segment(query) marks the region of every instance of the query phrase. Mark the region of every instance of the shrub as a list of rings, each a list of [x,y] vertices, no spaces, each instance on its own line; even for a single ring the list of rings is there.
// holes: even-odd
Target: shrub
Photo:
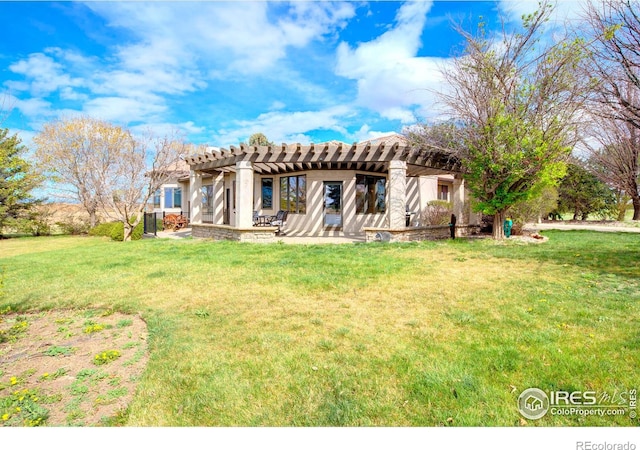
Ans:
[[[37,215],[33,215],[28,218],[19,219],[15,221],[15,226],[19,232],[24,233],[30,234],[33,236],[47,236],[51,235],[51,228],[46,219],[44,219]]]
[[[450,220],[453,207],[451,202],[439,200],[435,200],[427,203],[426,207],[421,214],[421,225],[447,225]]]
[[[90,230],[89,231],[89,235],[94,236],[105,236],[117,241],[122,241],[124,237],[124,226],[122,222],[106,222],[98,225]],[[132,236],[132,240],[138,240],[142,238],[143,232],[143,223],[141,222],[134,230]]]
[[[113,228],[110,237],[114,240],[119,241],[123,241],[124,237],[124,224],[121,222],[117,222]],[[132,240],[141,240],[144,230],[142,221],[134,229],[132,235]]]
[[[78,235],[87,234],[90,230],[90,226],[88,222],[81,220],[77,220],[73,218],[70,219],[56,222],[56,226],[61,234],[70,235]]]
[[[92,236],[100,236],[111,237],[112,231],[114,227],[119,223],[117,222],[107,222],[105,223],[101,223],[90,229],[88,234]]]
[[[558,194],[555,187],[549,186],[542,189],[538,195],[528,200],[522,201],[515,204],[510,208],[507,214],[513,220],[512,234],[517,235],[522,234],[522,230],[525,224],[529,222],[535,222],[539,219],[548,216],[550,212],[556,208],[558,200]]]

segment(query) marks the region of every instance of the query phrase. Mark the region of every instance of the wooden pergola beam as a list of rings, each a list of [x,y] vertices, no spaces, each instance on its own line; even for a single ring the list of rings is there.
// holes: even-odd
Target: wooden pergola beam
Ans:
[[[450,155],[424,152],[403,144],[395,143],[388,145],[384,142],[377,144],[370,143],[347,145],[341,143],[329,142],[329,143],[302,145],[298,143],[292,144],[284,143],[280,146],[248,146],[244,144],[213,152],[187,156],[185,160],[193,170],[208,172],[234,167],[238,161],[250,161],[264,173],[279,173],[289,170],[310,170],[314,168],[351,167],[359,168],[364,166],[368,169],[376,171],[386,170],[387,163],[393,160],[405,161],[410,165],[415,166],[414,171],[423,166],[426,172],[460,172],[460,162]]]

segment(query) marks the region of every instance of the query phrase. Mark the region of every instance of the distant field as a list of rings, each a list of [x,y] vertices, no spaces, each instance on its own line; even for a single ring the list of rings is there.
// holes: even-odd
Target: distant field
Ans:
[[[129,426],[582,426],[639,425],[627,416],[546,416],[539,420],[523,420],[517,409],[517,398],[524,389],[612,392],[638,388],[640,360],[640,239],[636,234],[580,232],[544,232],[551,239],[545,244],[496,243],[488,240],[462,240],[405,244],[259,245],[193,240],[143,240],[124,244],[96,238],[76,237],[25,238],[0,241],[0,266],[4,271],[5,295],[0,304],[20,311],[66,308],[93,308],[142,313],[150,331],[150,360],[123,423]],[[10,374],[0,374],[0,383],[7,382]]]

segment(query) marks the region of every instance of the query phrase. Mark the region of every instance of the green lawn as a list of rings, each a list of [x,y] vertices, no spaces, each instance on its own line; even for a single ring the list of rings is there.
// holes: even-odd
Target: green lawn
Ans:
[[[150,361],[127,417],[128,426],[440,426],[519,425],[517,397],[528,386],[549,390],[613,392],[639,387],[640,347],[640,234],[548,231],[550,242],[539,245],[462,240],[406,244],[284,245],[258,245],[191,240],[145,240],[123,244],[97,238],[62,237],[0,240],[0,268],[4,269],[5,298],[0,299],[0,309],[100,308],[142,313],[150,330]],[[639,424],[628,417],[547,417],[527,424],[531,426],[602,426]]]

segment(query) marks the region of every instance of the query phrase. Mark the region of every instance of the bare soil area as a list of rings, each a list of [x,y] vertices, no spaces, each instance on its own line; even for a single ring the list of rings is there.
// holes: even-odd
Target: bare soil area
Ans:
[[[126,421],[126,409],[133,396],[148,359],[146,323],[138,316],[109,312],[88,310],[84,311],[51,311],[23,314],[5,313],[0,315],[0,426],[94,426],[123,425]]]

